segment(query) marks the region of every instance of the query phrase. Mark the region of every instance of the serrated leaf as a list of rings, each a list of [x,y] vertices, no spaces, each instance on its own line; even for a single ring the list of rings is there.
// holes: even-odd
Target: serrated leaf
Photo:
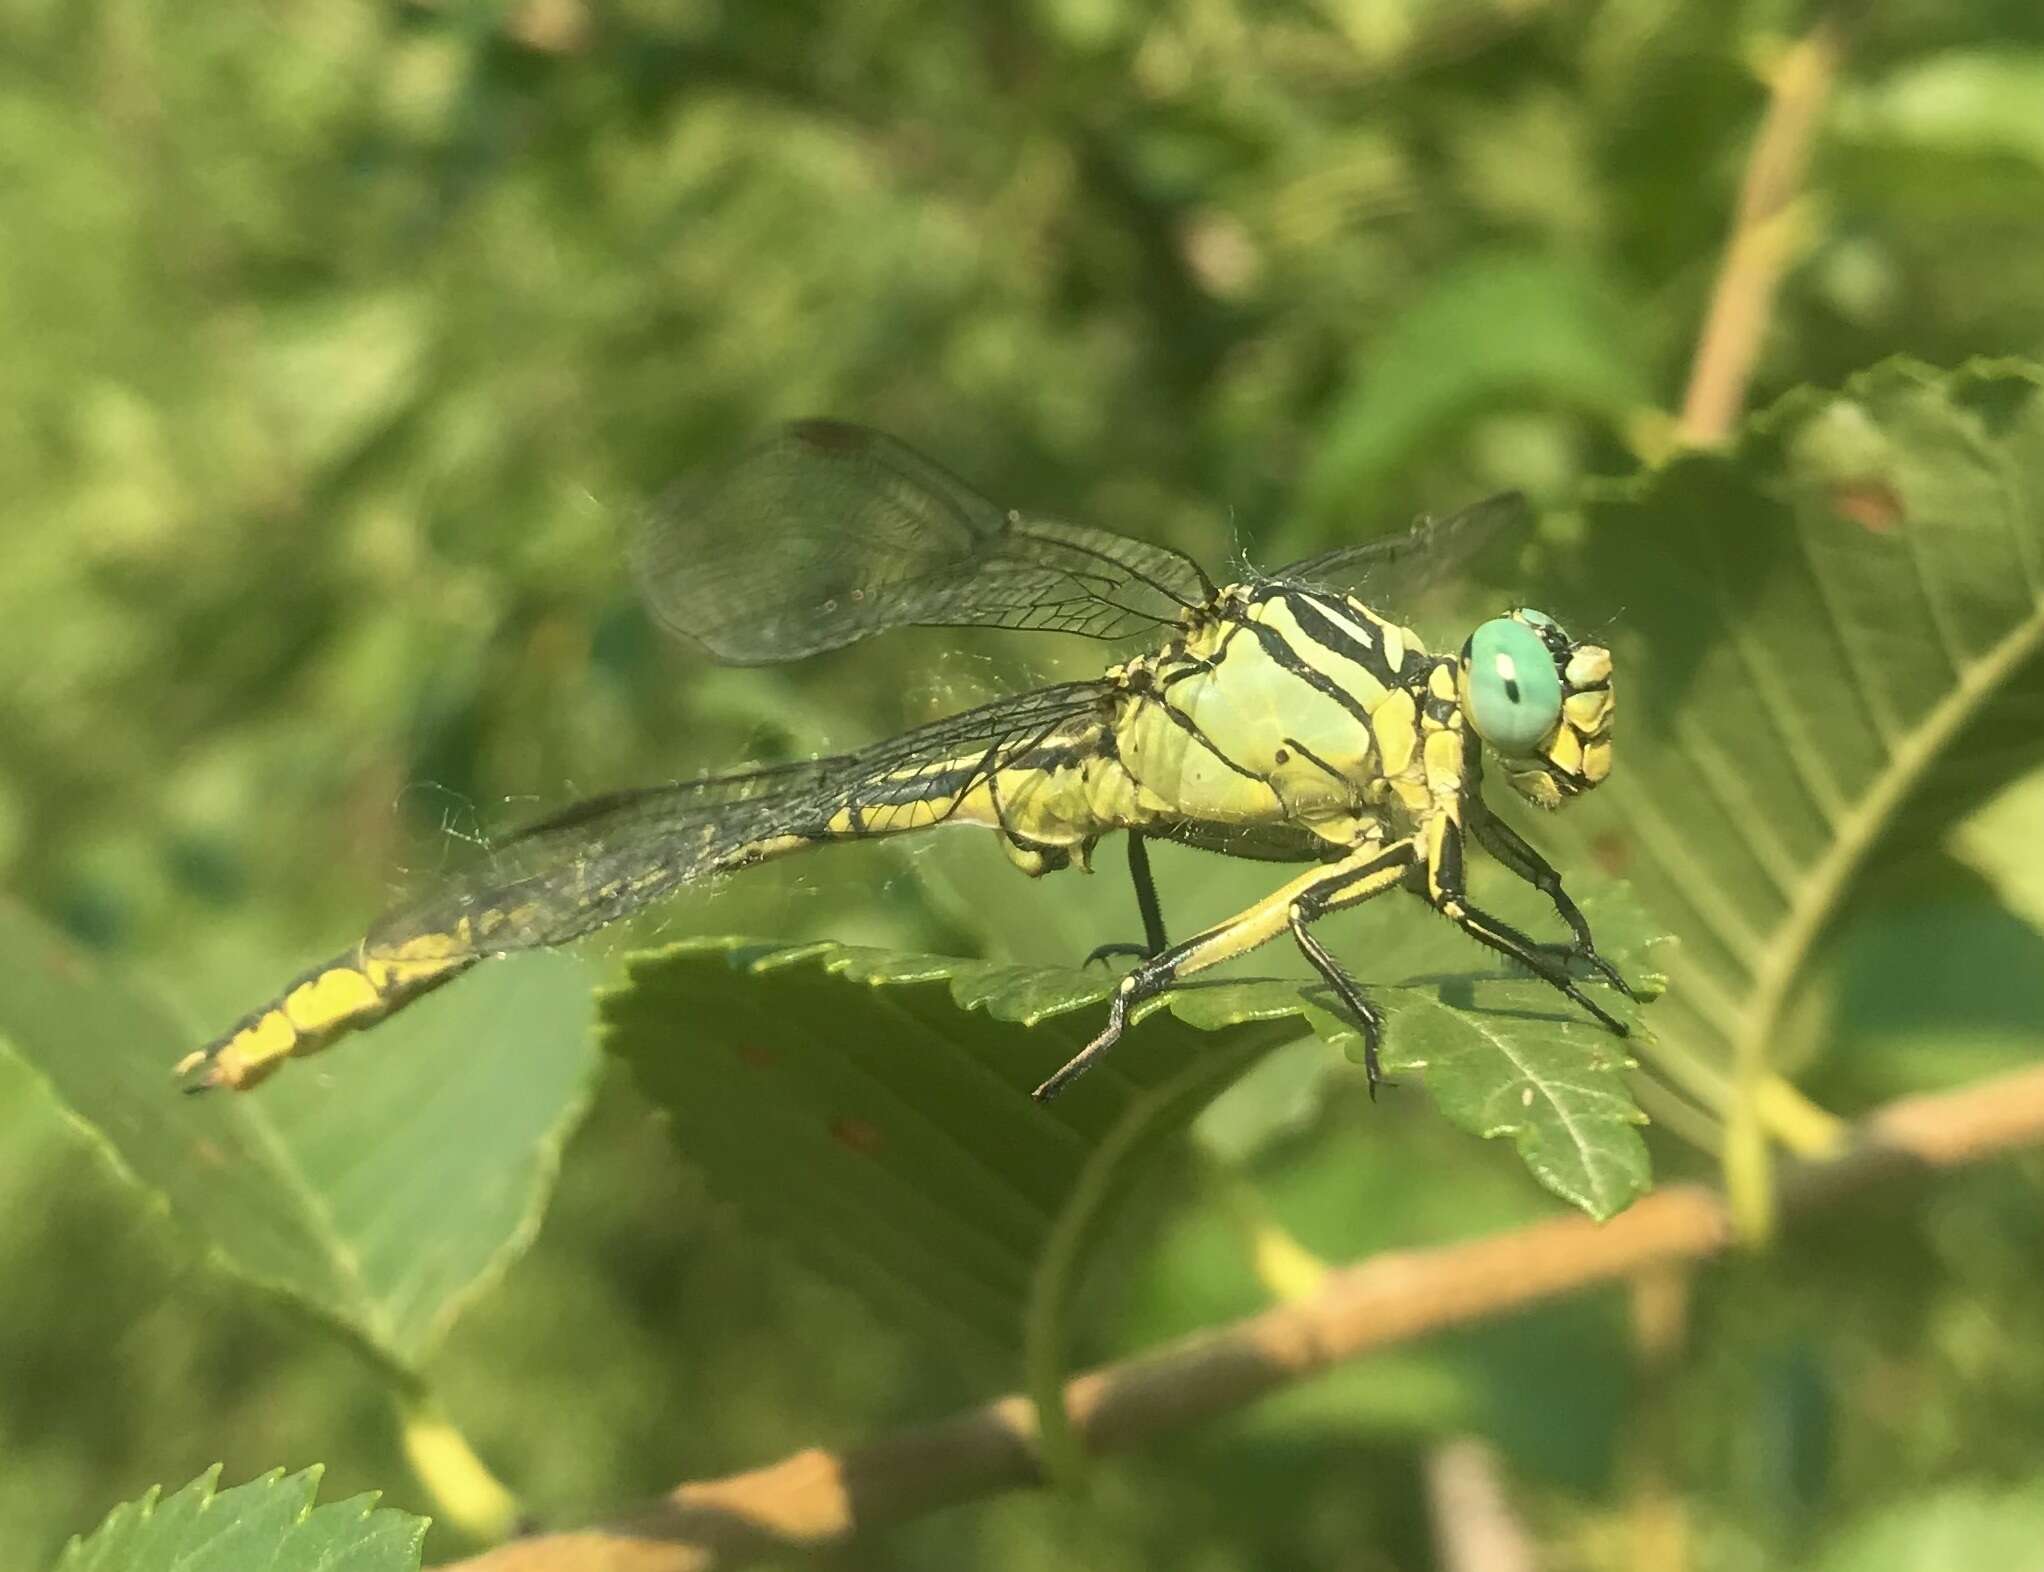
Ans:
[[[648,1096],[671,1117],[676,1143],[719,1193],[828,1273],[989,1353],[1012,1351],[1033,1277],[1090,1153],[1142,1105],[1143,1139],[1121,1178],[1126,1182],[1214,1093],[1269,1047],[1311,1029],[1345,1049],[1355,1041],[1317,983],[1271,979],[1187,985],[1157,1002],[1110,1059],[1047,1108],[1028,1092],[1089,1039],[1115,979],[1105,973],[876,952],[826,943],[784,947],[733,940],[686,943],[632,960],[629,985],[605,997],[606,1046],[629,1062]],[[1386,1069],[1422,1082],[1454,1121],[1480,1134],[1512,1137],[1543,1184],[1597,1216],[1609,1215],[1645,1188],[1649,1169],[1624,1081],[1625,1049],[1533,979],[1462,971],[1372,989],[1387,1018]],[[1655,986],[1650,935],[1623,903],[1608,894],[1591,906],[1611,955],[1648,992]]]
[[[793,947],[698,940],[632,960],[629,985],[604,998],[605,1046],[628,1062],[645,1094],[670,1117],[676,1146],[759,1231],[974,1359],[1008,1361],[1018,1349],[1031,1279],[1089,1150],[1111,1130],[1131,1102],[1183,1072],[1198,1035],[1168,1020],[1131,1035],[1131,1051],[1046,1111],[1028,1100],[1046,1059],[1085,1040],[1067,1011],[1107,987],[1097,975],[1073,979],[1045,969],[873,952],[828,943]],[[1181,1125],[1226,1070],[1287,1035],[1285,1027],[1246,1028],[1206,1061],[1218,1074],[1186,1090],[1183,1114],[1156,1126],[1159,1139]]]
[[[255,1097],[181,1096],[165,1068],[196,1040],[153,999],[15,910],[0,907],[0,1042],[33,1069],[120,1172],[196,1236],[210,1260],[236,1275],[301,1301],[403,1370],[416,1367],[472,1295],[521,1251],[536,1227],[561,1142],[583,1104],[591,1068],[589,970],[572,956],[540,955],[495,965],[379,1027],[376,1062],[346,1076],[311,1067]]]
[[[1419,1070],[1440,1110],[1459,1127],[1487,1138],[1509,1137],[1530,1170],[1545,1187],[1599,1219],[1613,1215],[1648,1188],[1651,1164],[1635,1128],[1644,1122],[1622,1073],[1632,1062],[1623,1045],[1589,1023],[1563,1019],[1546,1030],[1529,1031],[1507,1011],[1462,1008],[1422,994],[1413,1003],[1432,1012],[1431,1030],[1406,1027],[1392,1067]],[[1347,1023],[1315,1019],[1322,1036],[1357,1040]]]
[[[288,1476],[281,1470],[216,1494],[217,1466],[166,1500],[155,1492],[115,1508],[93,1534],[72,1540],[56,1563],[56,1572],[316,1572],[417,1572],[427,1519],[377,1505],[374,1493],[316,1507],[314,1503],[322,1470],[316,1466]]]
[[[1622,725],[1613,784],[1569,812],[1564,830],[1600,862],[1621,872],[1677,937],[1669,996],[1656,1010],[1655,1031],[1698,1058],[1737,1064],[1749,1079],[1763,1074],[1781,1019],[1825,931],[1846,907],[1856,879],[1890,837],[1935,836],[1971,804],[2044,758],[2044,388],[2033,368],[1991,364],[1948,375],[1898,361],[1854,379],[1843,392],[1803,390],[1754,421],[1731,453],[1689,455],[1592,509],[1590,537],[1569,590],[1580,601],[1623,610],[1605,637],[1614,649]]]

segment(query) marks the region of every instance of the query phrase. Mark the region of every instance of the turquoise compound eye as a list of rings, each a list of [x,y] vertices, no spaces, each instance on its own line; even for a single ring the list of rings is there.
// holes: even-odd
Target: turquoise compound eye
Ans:
[[[1497,618],[1480,625],[1464,649],[1466,700],[1469,717],[1480,737],[1504,754],[1526,754],[1535,751],[1556,725],[1561,713],[1562,687],[1553,659],[1539,635],[1519,619]]]

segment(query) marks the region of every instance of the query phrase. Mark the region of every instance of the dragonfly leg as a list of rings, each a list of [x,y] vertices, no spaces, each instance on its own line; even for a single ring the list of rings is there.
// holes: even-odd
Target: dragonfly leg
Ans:
[[[1427,841],[1426,888],[1422,893],[1432,906],[1481,944],[1518,962],[1584,1009],[1602,1025],[1621,1038],[1630,1035],[1627,1026],[1583,991],[1568,971],[1566,963],[1523,932],[1491,914],[1467,904],[1463,868],[1461,824],[1445,813],[1423,832]]]
[[[1380,1086],[1393,1085],[1383,1074],[1380,1059],[1383,1024],[1381,1012],[1368,1000],[1361,987],[1310,932],[1295,906],[1291,926],[1294,939],[1301,951],[1332,989],[1359,1026],[1363,1036],[1365,1068],[1370,1097],[1374,1103]]]
[[[1147,852],[1146,839],[1140,831],[1131,830],[1127,832],[1129,869],[1145,931],[1145,941],[1141,945],[1125,942],[1111,942],[1098,946],[1087,955],[1081,966],[1119,956],[1131,956],[1143,960],[1161,954],[1169,944]]]
[[[1310,924],[1328,913],[1356,905],[1403,883],[1420,856],[1418,840],[1409,838],[1386,848],[1372,846],[1376,855],[1341,864],[1342,875],[1305,892],[1292,902],[1288,915],[1290,930],[1301,952],[1332,989],[1356,1021],[1363,1034],[1365,1069],[1373,1101],[1380,1086],[1388,1084],[1379,1059],[1384,1018],[1351,976],[1308,930]]]
[[[1629,999],[1639,997],[1617,970],[1597,952],[1587,920],[1564,891],[1559,873],[1523,838],[1479,802],[1466,804],[1470,814],[1469,826],[1478,840],[1498,862],[1547,896],[1575,938],[1565,953],[1584,962]]]
[[[1133,1008],[1195,973],[1244,954],[1325,912],[1364,899],[1400,882],[1418,854],[1415,843],[1407,840],[1387,849],[1374,840],[1342,859],[1303,874],[1233,917],[1148,958],[1122,978],[1111,1000],[1108,1021],[1100,1033],[1032,1094],[1039,1101],[1049,1101],[1104,1056],[1122,1036]]]

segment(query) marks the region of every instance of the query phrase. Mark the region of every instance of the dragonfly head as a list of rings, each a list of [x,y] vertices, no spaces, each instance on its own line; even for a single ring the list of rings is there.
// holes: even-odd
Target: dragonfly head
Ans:
[[[1601,646],[1573,641],[1557,623],[1539,611],[1521,608],[1481,624],[1463,645],[1458,659],[1461,707],[1470,727],[1497,754],[1513,787],[1535,804],[1550,809],[1603,781],[1613,762],[1610,730],[1613,707],[1610,652]]]

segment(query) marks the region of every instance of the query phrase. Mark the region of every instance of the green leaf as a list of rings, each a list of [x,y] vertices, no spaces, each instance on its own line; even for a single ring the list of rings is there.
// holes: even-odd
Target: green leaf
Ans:
[[[1420,446],[1452,421],[1514,397],[1583,408],[1615,420],[1646,403],[1648,394],[1634,357],[1626,351],[1622,314],[1612,307],[1612,283],[1576,263],[1540,255],[1505,252],[1479,256],[1448,271],[1366,349],[1351,383],[1325,420],[1325,437],[1304,483],[1303,510],[1314,519],[1349,530],[1359,505],[1383,492]]]
[[[574,958],[545,954],[494,964],[377,1028],[374,1044],[345,1073],[311,1065],[254,1095],[190,1097],[179,1094],[168,1069],[196,1039],[149,996],[14,910],[0,906],[0,1041],[40,1076],[115,1169],[196,1235],[208,1258],[231,1273],[305,1303],[400,1369],[414,1369],[463,1307],[529,1243],[555,1170],[561,1143],[584,1103],[592,1060],[588,969]]]
[[[416,395],[426,360],[428,332],[425,303],[412,291],[395,289],[381,294],[337,297],[279,312],[270,336],[250,370],[252,393],[266,405],[274,433],[292,456],[309,471],[351,459],[381,427],[393,421]]]
[[[1276,979],[1189,985],[1159,1000],[1108,1061],[1046,1108],[1027,1094],[1092,1035],[1114,980],[1109,974],[882,952],[825,943],[784,948],[730,940],[686,943],[632,960],[629,985],[605,997],[606,1046],[629,1062],[648,1096],[671,1117],[675,1142],[718,1192],[828,1273],[986,1353],[1012,1352],[1037,1273],[1096,1148],[1114,1138],[1133,1143],[1117,1179],[1124,1186],[1215,1092],[1268,1048],[1310,1029],[1347,1050],[1357,1036],[1331,1012],[1321,984]],[[1452,1120],[1477,1134],[1511,1137],[1542,1184],[1599,1217],[1613,1213],[1646,1187],[1649,1166],[1625,1085],[1623,1045],[1572,1012],[1537,980],[1457,970],[1371,990],[1386,1016],[1386,1070],[1422,1082]],[[1614,959],[1651,992],[1651,933],[1629,905],[1608,893],[1588,904]]]
[[[816,944],[790,947],[699,940],[632,960],[629,986],[605,997],[606,1047],[629,1062],[645,1094],[668,1115],[677,1147],[763,1235],[777,1238],[826,1273],[976,1359],[1008,1361],[1018,1348],[1031,1281],[1091,1149],[1114,1129],[1133,1100],[1163,1088],[1192,1063],[1209,1071],[1181,1088],[1182,1106],[1151,1129],[1160,1138],[1179,1128],[1224,1074],[1290,1033],[1286,1024],[1248,1025],[1201,1057],[1198,1034],[1168,1020],[1131,1035],[1128,1052],[1045,1111],[1027,1093],[1085,1035],[1069,1017],[1025,1028],[1105,993],[1101,977]]]
[[[1568,832],[1603,865],[1621,872],[1680,940],[1655,1030],[1688,1063],[1734,1064],[1750,1086],[1766,1071],[1786,1011],[1827,928],[1849,907],[1857,882],[1892,841],[1937,837],[1967,808],[2044,757],[2044,386],[2033,369],[1996,363],[1946,375],[1897,361],[1854,379],[1843,392],[1799,391],[1753,422],[1731,453],[1688,455],[1592,507],[1589,544],[1563,595],[1618,617],[1604,635],[1614,650],[1622,727],[1613,782],[1567,815]]]
[[[1835,1537],[1811,1564],[1815,1572],[1968,1572],[1988,1568],[2014,1569],[2036,1565],[2044,1536],[2044,1490],[2037,1487],[1998,1490],[1964,1484],[1929,1496],[1895,1503]]]
[[[2020,858],[2008,856],[2009,847],[2044,847],[2044,770],[2026,776],[1988,802],[1955,831],[1950,849],[1955,858],[1981,876],[2005,910],[2044,934],[2044,856]]]
[[[2044,168],[2044,119],[2036,111],[2044,96],[2044,50],[2011,48],[2004,44],[1992,49],[1956,49],[1911,60],[1883,80],[1843,96],[1836,124],[1840,135],[1860,142],[1892,142],[1950,153],[2006,155]]]
[[[251,1482],[216,1493],[217,1466],[165,1501],[154,1491],[114,1509],[94,1533],[71,1541],[56,1563],[56,1572],[317,1572],[416,1572],[428,1520],[376,1504],[374,1493],[314,1507],[321,1469],[315,1466],[287,1477],[280,1469]]]

